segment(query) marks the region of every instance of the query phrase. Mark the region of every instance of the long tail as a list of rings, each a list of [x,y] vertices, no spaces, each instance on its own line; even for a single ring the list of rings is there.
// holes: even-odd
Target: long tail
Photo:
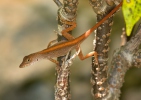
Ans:
[[[92,34],[93,31],[98,27],[107,19],[114,13],[119,9],[122,4],[122,2],[117,6],[107,15],[99,22],[91,28],[85,32],[85,33],[75,39],[78,40],[83,41],[84,40],[91,34]]]

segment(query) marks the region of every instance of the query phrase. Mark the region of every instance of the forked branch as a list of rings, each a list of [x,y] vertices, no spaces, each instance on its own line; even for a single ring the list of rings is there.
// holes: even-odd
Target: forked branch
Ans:
[[[120,95],[120,89],[124,81],[124,77],[126,73],[126,71],[130,68],[134,66],[137,67],[141,67],[140,64],[141,66],[141,53],[139,49],[138,50],[140,43],[141,45],[141,25],[139,25],[138,30],[139,30],[136,35],[131,38],[129,42],[128,42],[123,46],[115,51],[115,53],[114,53],[112,61],[111,66],[109,73],[108,82],[109,88],[108,93],[109,93],[106,98],[106,100],[118,100],[118,99]]]

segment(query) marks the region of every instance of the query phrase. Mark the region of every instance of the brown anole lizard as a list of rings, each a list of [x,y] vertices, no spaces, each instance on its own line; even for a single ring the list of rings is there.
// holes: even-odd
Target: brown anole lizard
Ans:
[[[99,26],[108,18],[116,11],[117,11],[122,4],[121,2],[117,7],[116,7],[107,15],[99,22],[87,31],[80,36],[74,39],[72,35],[71,37],[70,33],[69,35],[66,33],[62,31],[62,35],[64,36],[68,35],[68,37],[65,37],[70,41],[64,42],[62,42],[54,45],[48,48],[38,52],[30,54],[30,55],[24,57],[22,62],[19,67],[22,68],[30,65],[39,60],[44,59],[48,59],[53,62],[57,64],[58,64],[56,60],[55,60],[51,58],[58,57],[65,55],[70,51],[73,49],[79,50],[77,49],[79,49],[79,45],[91,34],[92,34],[93,31]],[[92,52],[88,54],[85,56],[84,57],[81,51],[78,55],[81,60],[82,60],[91,56],[95,54],[97,52]]]

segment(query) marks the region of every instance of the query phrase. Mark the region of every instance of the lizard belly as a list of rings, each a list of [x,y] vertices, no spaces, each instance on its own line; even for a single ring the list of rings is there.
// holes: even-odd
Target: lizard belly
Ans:
[[[47,57],[53,58],[63,56],[65,55],[72,50],[75,46],[71,47],[73,46],[69,46],[67,47],[58,49],[60,50],[55,50],[47,53]]]

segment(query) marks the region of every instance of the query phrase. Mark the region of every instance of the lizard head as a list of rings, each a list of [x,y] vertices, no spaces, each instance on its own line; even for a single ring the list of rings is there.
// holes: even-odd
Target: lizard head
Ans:
[[[22,68],[32,65],[34,62],[38,61],[38,59],[34,54],[30,54],[30,55],[24,57],[22,62],[19,67]]]

